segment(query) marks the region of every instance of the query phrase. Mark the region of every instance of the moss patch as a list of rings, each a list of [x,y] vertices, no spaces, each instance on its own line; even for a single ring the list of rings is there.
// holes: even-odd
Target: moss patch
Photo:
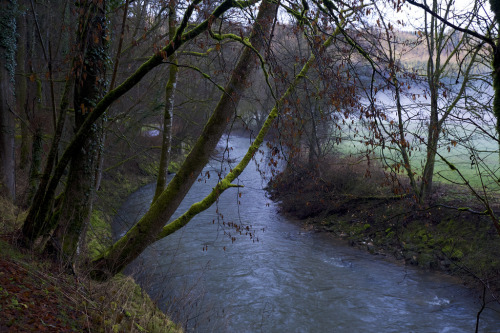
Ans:
[[[91,259],[95,258],[105,251],[106,247],[110,244],[112,239],[112,235],[109,217],[107,219],[102,212],[98,211],[93,211],[91,216],[89,237],[87,239],[88,243],[89,255]]]

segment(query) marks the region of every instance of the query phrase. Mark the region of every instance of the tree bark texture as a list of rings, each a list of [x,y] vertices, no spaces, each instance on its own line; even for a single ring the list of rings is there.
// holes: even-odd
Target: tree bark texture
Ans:
[[[10,108],[14,100],[12,85],[9,73],[5,68],[1,62],[0,65],[0,145],[0,174],[2,175],[0,191],[8,195],[13,201],[15,198],[15,161],[14,138],[14,118]]]
[[[62,253],[64,260],[73,261],[80,239],[84,239],[84,232],[90,219],[95,191],[95,179],[98,162],[98,152],[100,148],[100,128],[99,124],[94,124],[89,135],[78,152],[72,158],[64,195],[63,204],[60,212],[59,219],[53,238]],[[80,128],[89,114],[91,114],[96,104],[102,97],[106,89],[105,75],[106,43],[106,30],[105,1],[95,0],[83,0],[81,4],[82,11],[79,18],[79,26],[77,32],[77,39],[78,55],[74,65],[75,71],[74,101],[75,113],[75,129]]]
[[[17,64],[16,91],[16,114],[20,117],[21,137],[21,141],[19,167],[23,169],[28,166],[29,156],[29,145],[30,140],[29,133],[29,123],[27,110],[28,106],[28,77],[26,69],[26,59],[28,59],[27,48],[27,42],[26,13],[19,13],[17,20],[17,33],[18,37],[16,59]]]
[[[15,125],[13,113],[15,107],[14,88],[14,76],[16,65],[15,57],[16,49],[16,24],[17,2],[14,0],[0,0],[0,172],[1,178],[0,191],[8,195],[13,201],[16,197],[15,180],[15,154],[14,137]]]
[[[29,171],[28,188],[28,194],[27,203],[31,204],[37,189],[39,182],[41,169],[42,155],[42,131],[40,127],[36,127],[33,138],[32,149],[32,159]]]

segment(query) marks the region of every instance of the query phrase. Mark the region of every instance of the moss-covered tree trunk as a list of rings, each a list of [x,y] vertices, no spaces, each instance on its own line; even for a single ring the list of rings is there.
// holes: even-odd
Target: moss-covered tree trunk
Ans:
[[[16,26],[17,2],[14,0],[0,0],[0,177],[0,191],[6,193],[13,201],[16,195],[15,182],[15,163],[14,136],[15,126],[13,112],[10,108],[14,106],[14,75],[16,64],[15,60],[16,44]]]
[[[0,186],[0,192],[8,195],[14,201],[16,193],[15,188],[15,167],[14,134],[14,118],[8,105],[13,105],[8,101],[13,101],[14,98],[12,86],[9,73],[5,68],[2,62],[0,60],[0,173],[1,177]]]
[[[231,183],[241,174],[257,152],[264,141],[265,136],[269,131],[273,122],[278,116],[280,110],[283,106],[285,102],[295,90],[299,82],[307,77],[307,73],[315,61],[317,60],[315,54],[320,54],[326,51],[336,37],[340,34],[341,30],[345,25],[345,20],[342,20],[330,36],[322,45],[320,49],[312,52],[300,71],[293,79],[287,88],[278,100],[275,100],[274,106],[269,113],[260,130],[257,136],[248,149],[247,152],[241,160],[213,189],[202,201],[195,203],[183,214],[163,227],[161,232],[157,237],[156,241],[170,235],[184,226],[195,216],[210,207],[219,197],[224,191],[232,187],[238,187]]]
[[[95,183],[96,169],[98,162],[98,153],[100,145],[100,126],[94,125],[89,135],[78,152],[72,157],[62,205],[60,212],[56,212],[60,218],[53,236],[54,245],[62,254],[62,259],[72,261],[75,255],[80,239],[82,239],[91,215],[93,198],[95,193]],[[96,104],[103,96],[106,88],[105,78],[106,42],[106,28],[105,1],[95,0],[81,1],[81,12],[79,18],[77,34],[78,60],[74,63],[75,77],[74,99],[75,115],[75,129],[80,128],[88,115],[92,112]]]
[[[215,109],[194,146],[179,171],[169,183],[167,187],[137,224],[130,229],[127,233],[102,255],[93,262],[93,277],[99,279],[105,279],[119,272],[141,254],[145,248],[155,241],[163,227],[173,214],[208,161],[228,124],[233,118],[239,101],[256,58],[254,50],[245,47],[237,63],[225,88],[225,92],[221,97]],[[266,44],[266,40],[269,33],[276,10],[276,5],[263,0],[260,6],[258,15],[254,24],[249,41],[254,48],[258,51],[262,50]]]

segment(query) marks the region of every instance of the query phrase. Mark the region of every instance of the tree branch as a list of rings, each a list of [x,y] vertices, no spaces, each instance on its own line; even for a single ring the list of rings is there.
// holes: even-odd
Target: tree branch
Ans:
[[[426,5],[418,3],[413,0],[406,0],[406,2],[412,5],[420,8],[439,20],[446,25],[458,31],[468,34],[477,38],[488,44],[489,44],[495,51],[497,47],[493,39],[487,37],[469,29],[462,28],[454,24],[443,18],[433,11]]]

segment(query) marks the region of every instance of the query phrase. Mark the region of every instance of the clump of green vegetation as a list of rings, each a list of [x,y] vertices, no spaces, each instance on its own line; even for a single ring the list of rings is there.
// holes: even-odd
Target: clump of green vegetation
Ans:
[[[170,161],[168,168],[168,172],[171,173],[176,173],[180,169],[181,163],[177,161]]]
[[[89,250],[89,254],[90,258],[94,258],[101,254],[111,242],[112,237],[110,221],[104,217],[100,211],[93,211],[91,218],[90,225],[90,232],[88,233],[87,244]]]
[[[27,213],[15,205],[8,199],[0,194],[0,233],[7,233],[11,232],[20,227],[22,222],[25,218]]]
[[[150,161],[148,162],[144,162],[139,164],[139,167],[143,174],[148,175],[153,176],[158,174],[159,166],[159,162],[157,161]]]

